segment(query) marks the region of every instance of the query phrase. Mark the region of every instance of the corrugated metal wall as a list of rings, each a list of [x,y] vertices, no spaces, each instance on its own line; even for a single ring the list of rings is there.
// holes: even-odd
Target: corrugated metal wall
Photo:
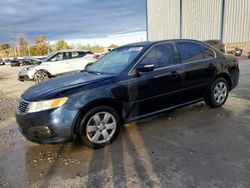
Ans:
[[[169,39],[178,38],[180,37],[180,1],[178,0],[148,0],[147,3],[148,12],[147,10],[148,20],[148,39],[153,40]]]
[[[225,43],[242,42],[246,42],[250,41],[250,0],[226,0],[225,2],[224,31],[223,36],[223,40]]]
[[[183,12],[182,11],[183,18],[182,16],[183,24],[183,35],[182,33],[183,38],[192,39],[204,40],[211,39],[219,39],[220,37],[220,30],[217,28],[220,28],[221,18],[221,8],[222,1],[220,0],[183,0],[182,8]]]
[[[147,0],[147,9],[148,7],[147,16],[148,14],[147,20],[148,40],[159,40],[175,38],[180,38],[182,33],[182,38],[186,38],[202,40],[213,39],[223,39],[223,42],[227,43],[246,42],[250,41],[250,0]],[[224,11],[224,19],[222,19],[223,7],[223,1],[225,2]],[[179,9],[182,1],[182,11]],[[183,22],[179,22],[181,18]]]

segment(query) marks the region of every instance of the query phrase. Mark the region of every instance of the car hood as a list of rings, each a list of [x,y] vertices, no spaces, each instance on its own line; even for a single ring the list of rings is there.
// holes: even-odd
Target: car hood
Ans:
[[[44,61],[46,62],[40,62],[40,64],[36,66],[50,66],[51,63],[55,63],[53,62],[48,62]]]
[[[56,97],[58,97],[59,94],[64,92],[64,91],[76,88],[83,87],[88,85],[97,83],[110,79],[115,76],[114,75],[102,74],[96,74],[85,72],[75,72],[77,73],[73,73],[58,77],[35,85],[31,87],[24,92],[21,97],[25,100],[30,101],[36,101],[48,99]]]

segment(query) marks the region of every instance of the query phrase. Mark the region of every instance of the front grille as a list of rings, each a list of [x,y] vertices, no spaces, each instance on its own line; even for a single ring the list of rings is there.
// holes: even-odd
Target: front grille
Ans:
[[[22,76],[19,76],[18,79],[21,80],[29,80],[29,77],[26,75]]]
[[[30,103],[21,99],[18,106],[18,112],[21,113],[26,113],[28,109],[29,104]]]

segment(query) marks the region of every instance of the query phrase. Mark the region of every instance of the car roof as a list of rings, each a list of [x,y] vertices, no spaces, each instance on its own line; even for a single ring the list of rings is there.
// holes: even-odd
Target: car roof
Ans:
[[[221,42],[221,40],[217,39],[211,39],[209,40],[204,41],[206,42]]]
[[[68,50],[61,50],[56,52],[90,52],[90,50],[76,50],[70,49]]]
[[[202,42],[202,41],[191,39],[169,39],[171,40],[166,40],[152,41],[148,41],[133,43],[122,46],[120,47],[127,47],[132,46],[130,47],[143,46],[151,46],[159,43],[166,42],[200,42],[198,43]]]

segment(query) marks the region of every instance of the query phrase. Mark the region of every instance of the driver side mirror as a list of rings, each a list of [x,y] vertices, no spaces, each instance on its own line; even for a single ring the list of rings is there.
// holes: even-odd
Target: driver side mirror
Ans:
[[[149,72],[154,70],[154,64],[139,64],[136,68],[136,74],[139,74],[141,72]]]

